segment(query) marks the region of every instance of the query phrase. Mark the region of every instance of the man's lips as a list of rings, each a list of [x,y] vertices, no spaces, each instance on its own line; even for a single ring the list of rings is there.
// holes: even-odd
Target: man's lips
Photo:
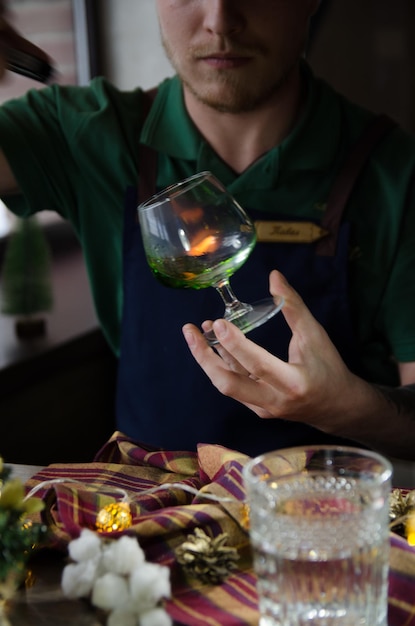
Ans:
[[[232,69],[247,65],[251,60],[251,56],[246,56],[235,54],[211,53],[211,54],[200,56],[198,60],[212,67],[219,69]]]

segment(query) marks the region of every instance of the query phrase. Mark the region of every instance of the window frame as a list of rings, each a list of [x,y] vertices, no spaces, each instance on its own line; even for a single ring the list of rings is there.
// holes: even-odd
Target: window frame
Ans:
[[[98,6],[96,0],[70,0],[72,12],[72,17],[76,74],[76,85],[87,85],[93,77],[98,75],[101,71],[100,54],[98,44],[99,40],[98,27]],[[2,248],[6,245],[8,237],[13,228],[13,219],[6,205],[0,200],[0,247]],[[49,230],[49,226],[62,221],[60,217],[40,213],[39,218],[45,229]],[[18,3],[14,5],[9,4],[8,9],[15,14],[19,8]],[[34,85],[33,81],[20,77],[20,81],[26,81],[28,90]],[[53,237],[54,228],[50,228],[51,232]],[[39,82],[36,87],[43,87]],[[2,255],[0,249],[0,263]],[[6,225],[9,220],[9,226]]]

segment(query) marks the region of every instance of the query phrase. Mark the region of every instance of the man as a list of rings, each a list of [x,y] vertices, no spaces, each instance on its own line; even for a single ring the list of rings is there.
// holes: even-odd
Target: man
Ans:
[[[173,449],[192,449],[199,442],[220,443],[252,454],[287,445],[352,439],[406,456],[412,456],[415,425],[363,379],[390,387],[415,382],[415,288],[412,284],[415,219],[410,181],[415,170],[415,142],[398,129],[367,127],[373,116],[353,106],[316,79],[302,60],[310,19],[317,8],[318,0],[157,0],[163,45],[179,76],[164,82],[150,98],[139,90],[122,94],[101,78],[86,88],[53,88],[30,94],[24,100],[5,104],[0,111],[0,188],[9,207],[22,216],[42,209],[54,209],[72,222],[84,249],[97,311],[108,340],[120,358],[117,404],[117,428],[145,443]],[[269,272],[277,266],[301,294],[310,312],[276,273],[271,276],[271,291],[286,296],[285,317],[281,314],[249,335],[262,349],[228,331],[218,355],[204,346],[194,325],[184,329],[194,355],[220,389],[237,400],[220,395],[192,359],[179,329],[182,325],[220,317],[221,305],[213,290],[171,290],[157,283],[147,266],[136,216],[136,205],[157,190],[201,170],[210,170],[223,182],[266,232],[247,262],[232,278],[236,291],[248,301],[265,297]],[[357,163],[354,147],[362,135],[369,160],[356,175],[346,207],[339,203],[337,191],[345,166]],[[280,242],[274,233],[313,232],[322,225],[323,238]],[[280,375],[286,376],[283,387],[274,387]],[[261,416],[284,419],[258,419],[251,407]],[[326,335],[312,316],[325,327]]]

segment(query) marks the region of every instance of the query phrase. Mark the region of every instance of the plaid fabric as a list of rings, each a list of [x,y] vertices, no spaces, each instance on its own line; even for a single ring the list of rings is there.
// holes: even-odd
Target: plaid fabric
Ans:
[[[68,479],[75,482],[59,482],[43,488],[39,493],[47,502],[47,519],[52,531],[52,544],[65,550],[69,540],[77,536],[83,527],[95,528],[97,514],[105,505],[122,499],[123,492],[129,496],[133,523],[127,532],[136,534],[148,560],[170,566],[173,595],[166,608],[176,623],[194,626],[253,626],[258,624],[257,597],[247,531],[243,527],[244,518],[242,468],[247,459],[246,455],[215,445],[199,445],[197,453],[182,451],[169,452],[144,448],[117,431],[90,464],[56,464],[43,469],[28,482],[27,487],[31,488],[45,481]],[[229,534],[228,544],[237,548],[240,555],[237,569],[220,585],[208,585],[184,576],[182,568],[176,563],[175,550],[199,526],[212,536],[225,532]],[[415,550],[399,537],[391,534],[391,559],[389,601],[389,626],[415,626]],[[203,492],[233,498],[231,503],[219,503],[205,498]],[[191,487],[202,493],[196,496],[176,486],[171,487],[172,482]],[[140,495],[145,489],[165,484],[166,488],[151,494]]]

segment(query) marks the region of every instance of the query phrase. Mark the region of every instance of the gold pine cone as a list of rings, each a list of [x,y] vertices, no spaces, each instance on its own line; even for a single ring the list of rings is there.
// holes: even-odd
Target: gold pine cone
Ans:
[[[236,548],[225,545],[228,538],[227,533],[223,533],[215,537],[210,537],[200,528],[196,528],[193,534],[188,536],[186,541],[176,549],[177,562],[182,565],[186,574],[197,579],[206,584],[221,584],[236,566],[236,561],[240,558]]]

